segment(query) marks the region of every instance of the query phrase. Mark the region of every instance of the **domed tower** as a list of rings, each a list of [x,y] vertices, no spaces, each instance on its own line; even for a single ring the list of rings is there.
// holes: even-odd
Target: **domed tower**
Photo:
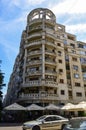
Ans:
[[[19,94],[20,98],[20,100],[24,100],[27,103],[34,103],[45,104],[53,102],[56,100],[58,100],[57,87],[57,72],[56,53],[55,36],[55,28],[56,18],[52,11],[48,10],[50,9],[39,8],[37,9],[35,9],[32,11],[30,13],[27,17],[27,23],[26,32],[25,45],[24,50],[25,48],[24,66],[23,80],[22,89],[22,93]]]

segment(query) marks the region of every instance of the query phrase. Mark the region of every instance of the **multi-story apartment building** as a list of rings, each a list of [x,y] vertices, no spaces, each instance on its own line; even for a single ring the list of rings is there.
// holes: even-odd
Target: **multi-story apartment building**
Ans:
[[[72,34],[66,32],[65,27],[66,26],[56,23],[56,18],[54,14],[51,10],[44,8],[38,8],[33,10],[32,10],[27,17],[27,24],[26,28],[23,32],[22,34],[19,53],[15,61],[12,74],[11,74],[8,86],[7,95],[5,100],[7,105],[11,104],[12,103],[17,102],[23,105],[25,105],[31,103],[36,103],[42,105],[46,105],[50,103],[58,104],[70,102],[74,103],[78,103],[79,101],[86,100],[86,43],[79,41],[76,40],[76,36]]]

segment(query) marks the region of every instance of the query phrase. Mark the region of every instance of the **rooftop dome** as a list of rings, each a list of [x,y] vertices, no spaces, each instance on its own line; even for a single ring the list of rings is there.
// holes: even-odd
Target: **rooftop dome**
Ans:
[[[53,22],[56,22],[56,18],[54,14],[51,10],[44,8],[38,8],[33,10],[32,10],[27,17],[27,22],[29,23],[34,20],[37,19],[44,19],[49,20]]]

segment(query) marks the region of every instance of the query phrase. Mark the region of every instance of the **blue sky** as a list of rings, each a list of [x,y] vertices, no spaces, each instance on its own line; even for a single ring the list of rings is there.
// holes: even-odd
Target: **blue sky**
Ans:
[[[62,24],[66,26],[66,31],[68,32],[76,35],[78,40],[86,42],[86,0],[0,0],[0,60],[2,60],[1,68],[2,70],[5,74],[4,82],[6,83],[6,87],[4,87],[3,91],[4,95],[5,95],[7,91],[7,87],[11,73],[12,73],[13,66],[15,61],[15,59],[19,51],[19,49],[21,38],[22,31],[26,28],[27,19],[27,15],[31,12],[30,11],[36,8],[47,8],[53,11],[53,12],[56,16],[56,22]]]

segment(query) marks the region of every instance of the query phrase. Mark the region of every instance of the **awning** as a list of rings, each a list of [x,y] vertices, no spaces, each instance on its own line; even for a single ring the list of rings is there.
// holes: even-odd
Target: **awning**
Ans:
[[[4,110],[26,110],[26,108],[16,103],[14,103],[4,108]]]
[[[76,105],[75,105],[71,103],[68,103],[62,107],[61,110],[70,111],[75,108]]]
[[[49,104],[49,105],[45,107],[45,110],[60,110],[60,107],[53,104]]]
[[[35,110],[44,110],[44,108],[35,104],[31,104],[31,105],[26,107],[26,110],[30,110],[28,111]]]

